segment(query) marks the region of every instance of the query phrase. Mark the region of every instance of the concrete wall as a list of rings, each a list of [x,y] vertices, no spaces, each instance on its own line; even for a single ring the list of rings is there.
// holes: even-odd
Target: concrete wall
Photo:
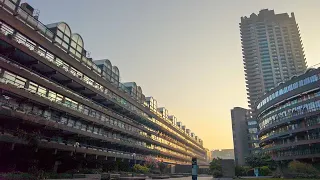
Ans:
[[[233,159],[224,159],[222,160],[221,161],[222,171],[223,177],[228,177],[230,178],[235,177],[235,163]]]
[[[175,172],[173,173],[191,173],[192,169],[192,165],[175,165]]]
[[[248,136],[247,127],[246,114],[248,110],[243,108],[237,107],[235,107],[235,108],[231,110],[232,126],[234,149],[235,163],[238,165],[245,165],[245,157],[249,155],[249,151]]]

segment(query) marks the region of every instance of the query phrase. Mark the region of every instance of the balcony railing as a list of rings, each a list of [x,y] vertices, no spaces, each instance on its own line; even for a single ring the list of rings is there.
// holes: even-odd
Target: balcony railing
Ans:
[[[115,150],[113,149],[100,147],[87,144],[83,143],[79,143],[77,147],[74,146],[75,142],[73,141],[62,140],[61,138],[57,137],[53,138],[44,136],[39,136],[37,137],[40,143],[40,148],[43,143],[58,144],[67,146],[74,147],[75,152],[77,148],[79,148],[93,150],[98,152],[98,151],[106,153],[105,155],[107,156],[115,155],[112,157],[120,157],[125,158],[132,159],[132,153],[128,152]],[[15,131],[6,129],[3,129],[0,135],[1,136],[5,135],[8,136],[14,137],[18,139],[20,139],[16,136],[19,131]],[[140,154],[136,154],[137,159],[139,160],[143,160],[147,157],[144,155]],[[23,143],[25,141],[21,139]]]
[[[320,148],[307,148],[305,149],[289,150],[278,152],[272,156],[274,157],[273,158],[277,160],[295,159],[311,158],[316,157],[320,157]]]
[[[41,96],[41,97],[48,98],[53,102],[57,102],[61,103],[61,104],[70,108],[73,110],[79,110],[79,105],[74,106],[71,104],[67,104],[63,103],[63,98],[61,95],[59,102],[56,98],[54,99],[50,98],[47,94],[48,91],[44,90],[46,89],[42,87],[41,88],[43,92],[44,93],[40,93],[35,90],[30,89],[29,91],[35,94],[37,94]],[[14,79],[13,75],[12,73],[12,77],[8,78],[4,78],[1,80],[5,83],[7,83],[15,85],[17,87],[21,88],[25,88],[26,80],[27,79],[21,80],[21,77],[16,76]],[[150,140],[155,140],[162,144],[164,144],[170,146],[170,148],[173,147],[181,150],[181,152],[185,152],[192,155],[195,155],[190,152],[176,144],[168,142],[169,141],[158,141],[157,138],[151,137],[150,137],[145,134],[138,133],[138,135],[140,135],[147,138],[150,138]],[[5,60],[1,58],[0,57],[1,61],[4,61],[17,67],[22,70],[29,72],[29,71],[20,66],[16,65],[14,63]],[[116,123],[110,123],[110,125],[114,125],[117,130],[119,128],[117,127],[124,128],[126,127],[124,126],[117,126],[120,124]],[[103,120],[101,115],[95,117],[99,119],[97,120]],[[86,108],[89,110],[87,114],[86,112],[85,115],[91,114],[90,113],[90,108]],[[126,142],[127,139],[122,139],[122,141]],[[111,120],[107,120],[107,122],[111,122]],[[48,81],[49,80],[43,79],[44,80]],[[83,114],[83,111],[79,111],[82,112]],[[174,150],[173,153],[175,153]]]
[[[124,138],[120,136],[114,136],[115,134],[109,135],[111,134],[104,131],[103,130],[102,132],[100,128],[96,128],[94,127],[90,128],[86,125],[84,129],[80,122],[80,124],[76,123],[79,121],[75,122],[75,119],[71,119],[66,116],[57,117],[53,114],[57,114],[52,110],[46,109],[40,109],[42,108],[35,106],[37,105],[33,106],[29,103],[30,104],[20,104],[14,99],[8,96],[0,96],[2,97],[0,103],[0,104],[2,108],[14,110],[25,114],[29,116],[30,115],[41,117],[48,121],[55,122],[60,125],[64,125],[67,127],[72,128],[86,132],[89,132],[93,134],[101,136],[101,139],[110,140],[115,140],[119,142],[117,143],[123,144],[127,144],[127,145],[131,144],[134,146],[139,146],[146,147],[146,148],[158,150],[163,153],[167,155],[173,156],[177,158],[187,159],[192,158],[181,154],[170,150],[165,148],[152,145],[150,146],[146,146],[131,140],[127,138]],[[69,129],[64,129],[67,130]]]

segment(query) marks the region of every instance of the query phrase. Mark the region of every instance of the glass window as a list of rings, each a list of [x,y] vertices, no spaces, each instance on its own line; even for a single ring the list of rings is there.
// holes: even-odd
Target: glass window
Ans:
[[[29,82],[29,85],[28,90],[34,93],[38,92],[37,91],[38,85],[32,82]]]
[[[71,46],[75,49],[76,49],[76,42],[72,41],[71,42]]]
[[[87,125],[86,124],[82,124],[81,129],[81,130],[86,131]]]
[[[81,128],[81,122],[79,121],[78,120],[75,124],[74,128],[79,129]]]
[[[256,125],[257,123],[257,121],[248,121],[248,125]]]
[[[58,94],[56,94],[56,102],[58,103],[62,103],[63,97],[62,95]]]
[[[69,38],[71,36],[71,32],[67,25],[65,25],[65,27],[64,34],[68,36]]]
[[[41,86],[39,86],[37,92],[38,95],[42,96],[46,96],[46,93],[47,89]]]
[[[82,50],[82,47],[78,46],[76,47],[78,48],[76,48],[78,52],[80,52],[81,54]]]
[[[63,38],[63,33],[59,30],[57,30],[57,35],[58,37]]]
[[[93,126],[92,125],[88,125],[87,132],[92,132],[93,130]]]
[[[89,113],[89,108],[86,106],[84,106],[83,114],[84,113],[86,115],[90,114]]]
[[[67,126],[72,127],[74,126],[75,121],[71,119],[69,119],[68,122]]]
[[[68,118],[64,116],[62,116],[59,123],[62,124],[67,124]]]
[[[66,36],[63,37],[65,38],[63,38],[66,43],[68,43],[70,39]]]
[[[249,129],[249,133],[254,134],[252,133],[257,133],[258,132],[257,128],[249,128],[248,131]]]
[[[56,37],[55,40],[58,44],[62,44],[62,39],[61,39],[58,37]]]
[[[104,122],[106,117],[105,116],[104,114],[101,114],[101,121],[103,121]]]

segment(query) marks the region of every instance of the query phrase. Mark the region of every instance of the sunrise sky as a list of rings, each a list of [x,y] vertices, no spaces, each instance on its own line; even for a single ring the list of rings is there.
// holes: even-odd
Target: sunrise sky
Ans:
[[[153,96],[158,102],[158,106],[164,106],[198,136],[203,139],[205,147],[212,149],[233,148],[232,138],[230,110],[235,106],[247,107],[245,84],[240,39],[239,24],[241,16],[248,16],[252,13],[257,13],[262,9],[274,9],[276,13],[294,12],[299,25],[308,65],[312,65],[320,62],[320,0],[314,0],[214,0],[89,0],[56,0],[52,1],[36,0],[21,0],[29,3],[35,8],[40,10],[40,20],[45,24],[63,21],[70,25],[72,32],[77,32],[83,37],[85,48],[90,52],[93,59],[107,58],[119,68],[122,82],[134,81],[142,87],[143,93],[147,96]]]

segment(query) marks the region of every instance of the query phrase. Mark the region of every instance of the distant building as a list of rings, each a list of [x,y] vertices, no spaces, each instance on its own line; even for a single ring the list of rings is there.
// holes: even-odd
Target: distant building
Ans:
[[[206,149],[206,159],[209,164],[211,162],[213,158],[212,159],[211,151],[210,150],[206,148],[205,151]]]
[[[233,137],[234,149],[234,153],[235,161],[236,165],[245,165],[245,158],[252,154],[259,152],[260,148],[259,149],[258,130],[257,120],[253,119],[251,110],[239,107],[236,107],[231,110],[232,126]]]
[[[234,159],[234,149],[222,149],[220,150],[212,150],[211,153],[212,158],[230,159]]]

